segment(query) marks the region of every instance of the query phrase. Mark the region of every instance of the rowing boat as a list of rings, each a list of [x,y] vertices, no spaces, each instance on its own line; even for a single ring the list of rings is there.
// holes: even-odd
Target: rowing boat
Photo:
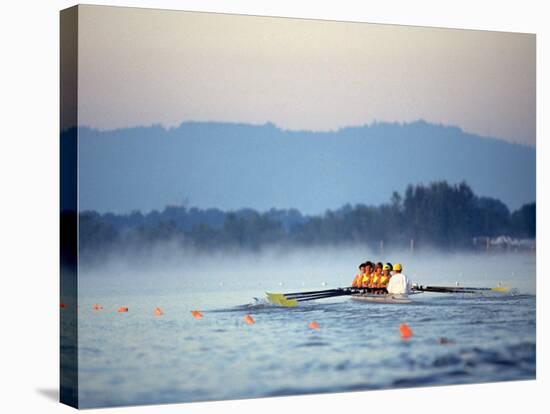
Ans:
[[[493,288],[478,287],[440,286],[419,286],[415,284],[407,295],[399,295],[387,293],[386,288],[357,288],[351,287],[328,289],[316,291],[285,293],[272,293],[266,292],[267,300],[273,304],[288,307],[296,306],[301,302],[344,296],[349,296],[355,301],[371,303],[406,304],[413,302],[409,296],[426,292],[435,293],[460,294],[482,294],[492,292],[501,293],[506,293],[511,290],[506,287],[500,286]]]
[[[372,303],[399,304],[409,304],[413,302],[409,295],[404,295],[382,294],[371,294],[368,293],[364,294],[354,294],[350,296],[353,301],[365,303],[365,302]]]

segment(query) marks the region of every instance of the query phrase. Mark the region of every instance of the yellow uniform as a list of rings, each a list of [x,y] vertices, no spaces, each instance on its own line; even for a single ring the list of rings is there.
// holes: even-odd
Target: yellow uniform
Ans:
[[[366,288],[370,286],[371,280],[371,276],[373,276],[368,274],[368,273],[365,273],[362,278],[361,285],[361,287]]]

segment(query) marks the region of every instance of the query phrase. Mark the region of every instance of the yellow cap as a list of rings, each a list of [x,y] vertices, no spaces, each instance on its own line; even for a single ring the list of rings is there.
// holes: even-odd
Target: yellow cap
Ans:
[[[393,270],[396,271],[401,271],[402,269],[402,268],[401,264],[398,263],[393,265]]]
[[[383,265],[383,270],[391,270],[391,268],[388,264],[384,264],[386,265]]]

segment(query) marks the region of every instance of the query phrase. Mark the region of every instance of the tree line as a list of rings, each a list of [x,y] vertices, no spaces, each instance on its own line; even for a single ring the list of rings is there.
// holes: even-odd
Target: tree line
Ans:
[[[309,246],[349,244],[361,244],[375,249],[382,244],[389,247],[405,247],[413,239],[416,247],[428,246],[443,249],[473,249],[473,237],[493,237],[505,235],[517,238],[534,238],[536,234],[536,206],[535,202],[524,205],[511,213],[505,204],[494,198],[476,196],[465,182],[455,185],[442,181],[424,185],[409,185],[403,195],[394,192],[389,202],[379,206],[355,205],[346,205],[336,210],[327,210],[323,215],[307,216],[294,209],[272,210],[261,212],[249,209],[226,212],[216,209],[204,209],[180,207],[167,207],[162,212],[154,211],[144,215],[138,211],[127,214],[100,214],[91,210],[79,214],[79,253],[82,258],[92,257],[119,250],[136,252],[146,250],[162,242],[169,242],[182,249],[191,248],[204,250],[239,249],[257,250],[270,245],[289,246]]]

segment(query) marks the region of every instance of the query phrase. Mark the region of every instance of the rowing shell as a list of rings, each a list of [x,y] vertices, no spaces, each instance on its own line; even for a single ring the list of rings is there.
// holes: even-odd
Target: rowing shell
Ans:
[[[398,304],[408,304],[413,302],[409,296],[426,292],[437,293],[457,293],[480,294],[491,291],[501,293],[507,293],[509,289],[501,286],[494,288],[462,287],[420,286],[414,285],[407,295],[389,294],[385,289],[375,288],[340,288],[315,291],[286,293],[274,293],[266,292],[268,302],[277,305],[287,307],[292,307],[296,306],[301,302],[345,296],[351,296],[352,300],[360,302],[375,303]]]
[[[351,294],[351,299],[358,302],[380,303],[395,304],[409,304],[413,302],[408,295],[379,294]]]

